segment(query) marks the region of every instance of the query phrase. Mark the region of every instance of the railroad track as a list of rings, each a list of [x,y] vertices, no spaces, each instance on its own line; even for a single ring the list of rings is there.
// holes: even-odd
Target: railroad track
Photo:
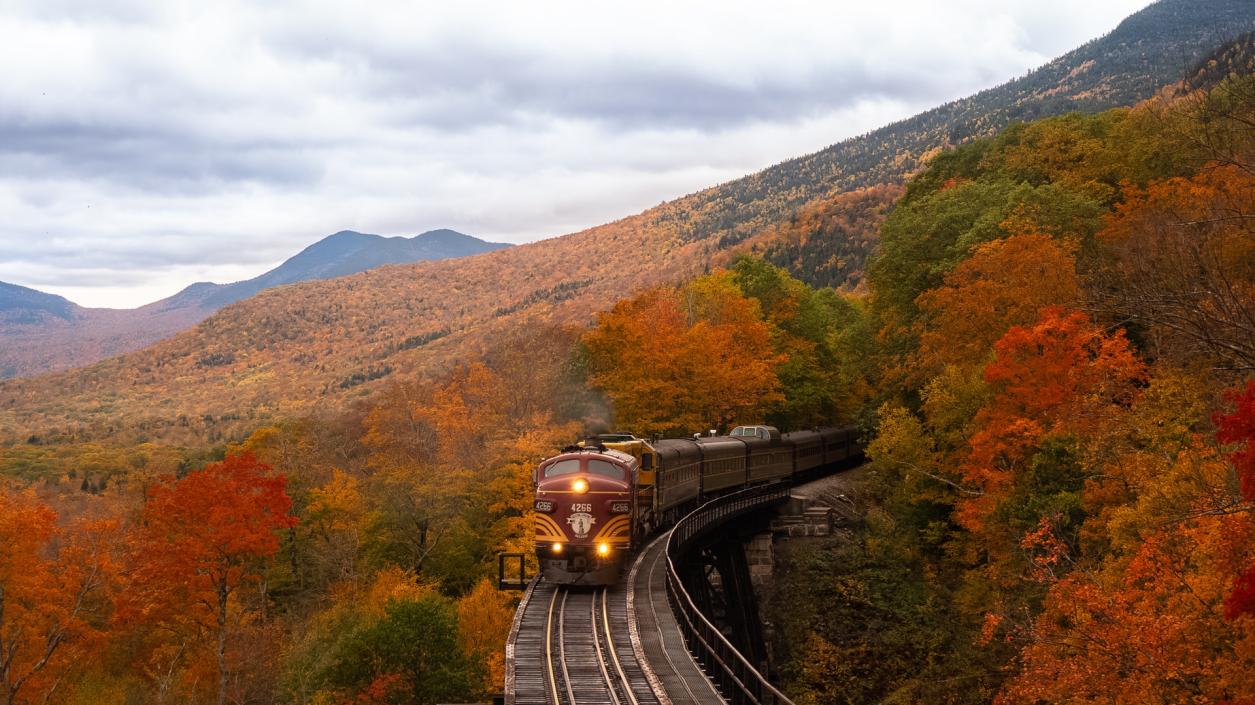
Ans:
[[[519,705],[659,705],[636,659],[627,628],[626,602],[620,586],[605,588],[562,587],[542,582],[533,587],[523,613],[515,643],[516,676],[514,704]]]

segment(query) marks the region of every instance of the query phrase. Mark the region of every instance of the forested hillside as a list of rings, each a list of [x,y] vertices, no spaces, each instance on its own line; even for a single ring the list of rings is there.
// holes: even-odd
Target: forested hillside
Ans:
[[[625,295],[655,283],[678,281],[745,252],[760,252],[811,281],[854,286],[863,279],[865,259],[876,243],[875,231],[905,177],[947,144],[993,131],[1013,120],[1076,109],[1092,110],[1144,99],[1182,75],[1214,46],[1254,25],[1255,11],[1247,2],[1163,0],[1125,21],[1113,32],[1013,82],[764,171],[580,233],[461,261],[384,268],[345,278],[286,287],[228,307],[193,330],[144,350],[75,371],[0,384],[0,426],[12,440],[39,434],[54,438],[100,437],[125,432],[131,439],[214,439],[244,432],[264,418],[338,406],[380,388],[386,378],[444,369],[487,348],[493,338],[510,329],[553,323],[578,324]]]
[[[867,327],[878,332],[866,354],[875,364],[861,369],[872,431],[866,521],[848,541],[798,550],[784,558],[792,588],[784,587],[775,610],[793,660],[786,668],[798,702],[1117,703],[1249,702],[1255,695],[1255,464],[1255,227],[1255,80],[1249,74],[1212,91],[1089,116],[1066,116],[1009,128],[996,136],[941,155],[915,179],[881,230],[882,251],[871,266]]]

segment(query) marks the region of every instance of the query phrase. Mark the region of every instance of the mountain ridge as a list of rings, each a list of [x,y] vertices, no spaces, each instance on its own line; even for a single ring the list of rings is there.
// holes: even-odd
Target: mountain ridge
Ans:
[[[510,246],[504,243],[489,242],[448,229],[435,229],[410,237],[388,237],[343,229],[312,243],[277,266],[253,278],[225,284],[198,281],[168,297],[131,309],[84,308],[65,298],[15,284],[0,282],[0,373],[0,379],[79,366],[145,346],[194,325],[222,307],[269,289],[311,280],[344,276],[384,265],[467,256]]]
[[[16,320],[30,319],[41,311],[60,318],[67,319],[71,316],[76,305],[64,297],[44,292],[31,288],[0,281],[0,321],[6,320],[2,317],[9,314]]]
[[[316,279],[327,279],[352,274],[386,265],[473,255],[509,246],[505,243],[489,242],[448,229],[436,229],[410,237],[398,236],[384,236],[350,230],[340,230],[306,247],[276,267],[253,278],[227,284],[200,282],[191,285],[174,296],[192,293],[188,290],[198,286],[197,294],[204,293],[199,305],[217,308],[249,297],[269,288]],[[214,286],[212,290],[204,288],[205,283]]]

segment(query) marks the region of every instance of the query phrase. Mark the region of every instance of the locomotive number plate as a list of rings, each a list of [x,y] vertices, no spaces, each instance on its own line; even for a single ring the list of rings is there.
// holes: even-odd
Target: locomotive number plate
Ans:
[[[535,505],[535,510],[546,513],[552,512],[554,508],[553,502],[549,500],[536,500]]]
[[[592,505],[587,503],[573,503],[571,506],[571,511],[576,512],[592,512]]]
[[[613,513],[629,513],[631,509],[629,501],[615,501],[610,504],[610,511]]]

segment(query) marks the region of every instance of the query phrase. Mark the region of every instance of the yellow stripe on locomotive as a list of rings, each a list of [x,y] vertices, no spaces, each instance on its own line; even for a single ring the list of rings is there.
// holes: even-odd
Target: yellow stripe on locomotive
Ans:
[[[595,542],[608,541],[616,539],[620,539],[624,541],[630,541],[631,533],[630,515],[619,515],[610,520],[598,533],[593,540]]]
[[[544,514],[537,512],[535,516],[536,540],[543,543],[556,542],[564,542],[568,540],[566,535],[554,519]]]

